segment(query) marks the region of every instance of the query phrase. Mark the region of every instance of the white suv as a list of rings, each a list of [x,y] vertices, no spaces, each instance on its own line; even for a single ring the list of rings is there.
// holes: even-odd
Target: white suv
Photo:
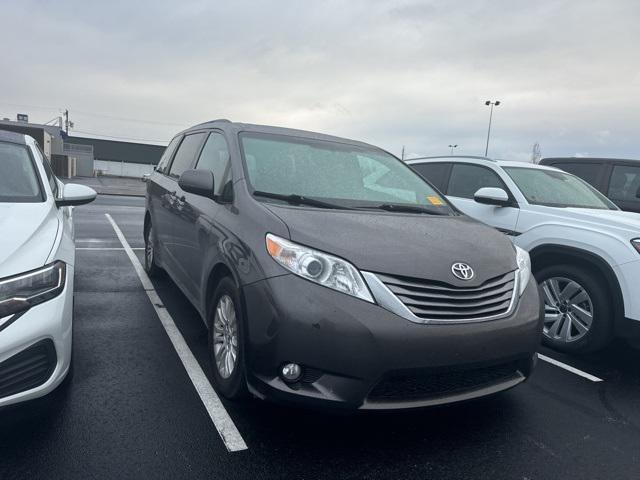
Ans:
[[[544,343],[559,350],[570,352],[585,352],[597,350],[607,344],[614,335],[636,339],[640,330],[640,214],[620,211],[614,204],[592,187],[577,177],[554,168],[517,162],[497,161],[481,157],[431,157],[406,162],[440,190],[464,213],[494,227],[511,236],[514,243],[530,252],[535,276],[542,289],[545,306]]]

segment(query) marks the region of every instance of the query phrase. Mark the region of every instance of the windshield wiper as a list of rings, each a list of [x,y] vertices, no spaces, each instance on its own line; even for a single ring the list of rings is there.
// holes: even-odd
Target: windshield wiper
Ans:
[[[252,195],[267,198],[282,200],[293,205],[306,205],[329,209],[351,210],[351,208],[344,206],[319,200],[312,198],[296,194],[283,194],[261,191],[254,191]]]
[[[385,203],[366,208],[374,208],[392,212],[419,213],[433,215],[449,215],[450,212],[436,210],[421,206],[417,205],[412,205],[394,204]]]

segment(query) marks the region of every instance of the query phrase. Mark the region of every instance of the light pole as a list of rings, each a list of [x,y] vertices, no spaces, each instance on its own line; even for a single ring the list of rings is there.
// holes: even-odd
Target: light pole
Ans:
[[[453,156],[454,147],[455,148],[459,147],[458,146],[457,144],[449,144],[448,146],[451,150],[451,151],[450,155]]]
[[[490,136],[492,119],[492,115],[494,106],[499,106],[501,102],[499,100],[493,101],[487,100],[485,103],[486,106],[490,106],[490,114],[488,130],[487,137],[485,153],[485,158],[488,154],[488,149]]]

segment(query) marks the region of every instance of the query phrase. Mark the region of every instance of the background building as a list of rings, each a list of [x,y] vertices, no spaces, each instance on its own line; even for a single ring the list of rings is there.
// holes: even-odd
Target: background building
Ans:
[[[27,116],[17,115],[21,120],[13,121],[7,118],[0,120],[0,129],[21,133],[32,136],[41,146],[44,152],[50,159],[55,172],[58,176],[66,178],[73,176],[91,177],[97,175],[107,175],[129,177],[140,177],[146,173],[151,173],[158,162],[166,146],[72,136],[68,136],[62,128],[62,118],[57,125],[48,125],[29,123]]]

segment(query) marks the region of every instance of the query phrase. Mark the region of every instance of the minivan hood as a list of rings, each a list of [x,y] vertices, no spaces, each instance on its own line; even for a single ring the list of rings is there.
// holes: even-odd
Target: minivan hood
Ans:
[[[463,287],[477,286],[490,279],[516,269],[514,248],[508,237],[489,227],[464,216],[433,216],[418,214],[404,214],[369,211],[357,211],[329,210],[268,204],[267,208],[283,220],[289,229],[291,240],[346,259],[362,270],[380,273],[436,280]],[[452,273],[451,268],[456,261],[469,264],[475,271],[475,277],[469,281],[458,280]]]
[[[0,264],[0,278],[28,271],[44,265],[53,247],[59,226],[59,222],[54,210],[48,203],[0,203]]]

